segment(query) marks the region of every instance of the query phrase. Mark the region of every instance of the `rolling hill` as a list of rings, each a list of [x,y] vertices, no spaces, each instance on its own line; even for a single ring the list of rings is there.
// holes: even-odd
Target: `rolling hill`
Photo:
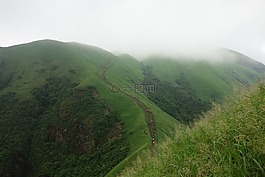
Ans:
[[[246,56],[231,50],[223,49],[219,49],[217,55],[213,55],[209,61],[209,57],[198,59],[183,57],[178,57],[174,58],[170,57],[160,57],[156,56],[147,58],[144,62],[149,66],[151,66],[154,74],[157,78],[163,81],[166,81],[175,85],[181,85],[178,80],[181,77],[185,77],[186,81],[189,83],[191,88],[195,91],[199,98],[206,101],[211,100],[215,101],[229,95],[233,94],[233,88],[237,86],[248,86],[260,79],[264,77],[265,69],[264,65]]]
[[[255,77],[262,77],[265,69],[263,65],[239,53],[223,49],[224,58],[228,58],[227,53],[232,53],[233,60],[216,64],[207,61],[197,60],[181,60],[173,58],[151,57],[141,62],[128,55],[115,56],[111,53],[97,47],[72,42],[66,43],[49,40],[44,40],[10,47],[0,48],[0,105],[0,134],[1,138],[0,155],[0,176],[70,176],[115,176],[144,149],[149,148],[153,149],[158,144],[169,138],[174,138],[176,133],[185,129],[185,124],[193,123],[196,117],[211,107],[211,101],[221,101],[225,96],[234,95],[234,88],[248,86],[257,82]]]
[[[233,51],[225,49],[220,49],[217,56],[218,60],[213,57],[210,61],[209,58],[199,59],[180,57],[176,58],[160,57],[150,57],[144,60],[145,68],[145,83],[153,83],[157,85],[156,94],[154,95],[147,95],[150,100],[151,100],[159,106],[165,111],[183,123],[187,123],[191,122],[200,114],[202,110],[205,111],[211,107],[211,102],[221,102],[224,97],[232,97],[238,89],[247,88],[260,80],[264,79],[265,67],[264,65],[248,57]]]
[[[1,162],[0,167],[2,176],[38,176],[45,175],[50,176],[59,175],[76,176],[72,174],[89,174],[93,176],[102,176],[127,157],[135,156],[139,150],[148,147],[152,142],[144,110],[139,107],[135,101],[123,93],[112,93],[109,87],[100,76],[103,66],[119,58],[110,53],[99,48],[75,43],[65,43],[48,40],[44,40],[26,44],[4,48],[0,48],[0,85],[1,105],[6,105],[1,107],[1,142],[6,145],[1,145]],[[174,129],[179,123],[166,113],[158,113],[155,118],[162,116],[163,120],[170,122],[170,126]],[[165,128],[165,135],[169,134]],[[155,105],[150,102],[150,107]]]

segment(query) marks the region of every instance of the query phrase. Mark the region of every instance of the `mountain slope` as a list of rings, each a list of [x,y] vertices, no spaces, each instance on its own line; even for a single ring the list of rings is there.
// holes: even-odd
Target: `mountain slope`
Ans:
[[[4,81],[1,82],[1,88],[5,91],[4,87],[8,85],[8,91],[14,91],[23,96],[27,96],[31,89],[44,83],[45,79],[54,75],[58,77],[66,76],[79,82],[88,82],[90,77],[86,77],[89,75],[93,77],[93,73],[97,70],[99,66],[111,59],[115,59],[115,56],[101,49],[94,47],[71,43],[68,44],[55,41],[44,40],[27,44],[0,49],[1,73],[1,79],[9,78],[10,82]],[[96,57],[99,60],[95,60]]]
[[[167,138],[173,138],[176,132],[181,130],[185,127],[182,125],[172,117],[164,112],[157,106],[148,99],[146,97],[144,94],[136,90],[136,86],[142,84],[143,74],[141,68],[141,63],[134,58],[128,55],[121,55],[118,59],[114,61],[104,74],[104,78],[106,79],[108,84],[116,87],[111,87],[114,94],[118,94],[116,93],[121,93],[127,96],[136,102],[142,108],[146,115],[147,123],[149,127],[149,131],[152,138],[152,144],[155,145],[159,142],[161,142]],[[131,161],[138,155],[134,153],[127,158],[120,164],[113,169],[107,176],[115,176]]]
[[[0,48],[0,89],[1,105],[7,105],[1,108],[1,142],[5,142],[6,146],[1,146],[1,159],[0,170],[1,176],[36,176],[43,175],[52,176],[57,175],[76,176],[73,174],[90,174],[90,176],[102,176],[108,172],[121,161],[127,157],[135,156],[138,151],[151,145],[152,142],[145,117],[145,113],[134,100],[122,93],[113,93],[108,85],[99,77],[99,73],[105,65],[120,59],[112,54],[99,48],[75,43],[65,43],[47,40],[5,48]],[[156,116],[163,115],[164,120],[170,119],[174,132],[174,125],[178,125],[178,122],[168,115],[163,113]],[[158,136],[165,137],[171,129]],[[147,106],[153,106],[152,102]]]
[[[256,82],[258,78],[264,77],[265,69],[264,65],[248,57],[233,51],[225,49],[221,49],[217,56],[213,56],[209,60],[209,57],[204,60],[202,59],[187,58],[185,57],[181,58],[149,57],[144,61],[146,65],[151,66],[155,76],[159,79],[163,81],[167,81],[173,84],[179,84],[175,83],[182,73],[190,84],[191,88],[195,90],[200,99],[207,100],[212,99],[215,101],[219,99],[228,94],[232,94],[233,86],[236,85],[249,85]]]
[[[0,48],[0,101],[1,105],[0,130],[1,143],[0,150],[0,176],[75,176],[89,174],[93,176],[114,176],[134,159],[141,150],[149,147],[153,149],[158,144],[169,138],[173,138],[177,132],[181,132],[186,126],[179,122],[190,124],[201,112],[210,108],[210,99],[221,100],[224,95],[233,95],[232,85],[244,86],[251,79],[258,73],[263,72],[264,66],[257,63],[240,54],[236,56],[231,64],[227,63],[219,66],[205,61],[190,61],[180,62],[172,59],[166,60],[160,58],[147,60],[141,62],[128,55],[116,56],[100,48],[76,43],[66,43],[49,40],[43,40],[22,45]],[[222,81],[218,83],[215,79]]]
[[[103,100],[100,94],[95,73],[102,64],[111,59],[115,59],[115,56],[101,49],[77,44],[67,44],[54,41],[40,41],[32,43],[8,48],[1,48],[0,52],[1,64],[1,105],[6,105],[1,110],[1,142],[5,142],[5,146],[1,146],[1,176],[35,176],[44,175],[51,176],[58,175],[91,174],[91,176],[96,176],[105,174],[127,156],[129,149],[128,139],[124,129],[124,124],[121,120],[121,116]],[[133,108],[137,114],[138,108]],[[4,80],[8,77],[8,82]],[[113,156],[117,156],[114,161]]]
[[[142,69],[142,63],[137,60],[134,58],[128,55],[121,55],[118,60],[115,61],[112,67],[108,69],[106,73],[106,77],[113,83],[117,85],[122,90],[128,93],[137,98],[143,102],[150,107],[150,110],[154,113],[155,119],[157,123],[156,124],[159,138],[157,139],[163,139],[165,135],[169,137],[174,137],[175,131],[174,129],[178,126],[179,126],[173,118],[164,112],[158,107],[154,104],[148,99],[146,98],[145,94],[138,90],[137,91],[137,86],[142,85],[144,85],[143,81],[144,79],[144,75]]]
[[[242,87],[248,87],[264,77],[265,70],[265,66],[262,64],[241,54],[231,51],[222,49],[222,54],[217,55],[219,60],[213,58],[206,60],[190,58],[175,58],[151,57],[143,61],[145,65],[144,70],[145,78],[144,83],[152,83],[156,85],[156,94],[147,94],[148,98],[158,105],[163,110],[183,123],[191,123],[201,112],[209,109],[212,101],[221,102],[223,98],[233,96],[236,89],[240,89]]]
[[[265,130],[264,126],[265,120],[264,116],[265,112],[264,108],[265,104],[265,87],[262,83],[254,92],[248,93],[245,97],[235,101],[231,101],[224,106],[217,105],[210,111],[204,115],[200,121],[196,123],[193,128],[179,135],[173,140],[171,140],[159,146],[155,155],[147,151],[142,154],[140,158],[124,171],[120,176],[170,176],[265,176],[265,140],[264,136]]]

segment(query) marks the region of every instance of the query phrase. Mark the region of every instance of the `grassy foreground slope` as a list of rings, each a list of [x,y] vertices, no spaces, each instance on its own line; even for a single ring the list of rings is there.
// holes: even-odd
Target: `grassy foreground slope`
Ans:
[[[155,155],[147,151],[135,161],[133,165],[122,172],[121,176],[173,176],[261,176],[265,176],[265,118],[265,84],[260,84],[258,89],[245,95],[244,97],[221,106],[217,105],[203,116],[201,120],[197,122],[193,128],[179,135],[172,141],[171,140],[159,146]]]

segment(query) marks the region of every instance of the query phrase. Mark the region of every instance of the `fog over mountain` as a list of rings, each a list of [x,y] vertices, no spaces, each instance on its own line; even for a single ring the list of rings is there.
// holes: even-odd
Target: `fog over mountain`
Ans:
[[[128,53],[139,58],[158,53],[173,55],[181,53],[196,54],[204,53],[210,49],[219,47],[231,49],[239,52],[265,63],[265,13],[264,9],[265,5],[265,0],[203,0],[199,1],[193,0],[85,0],[59,0],[55,1],[49,0],[44,1],[36,0],[1,0],[0,5],[0,18],[1,24],[0,33],[1,35],[0,46],[8,46],[43,39],[53,39],[63,41],[74,41],[104,48],[109,51],[116,51],[122,53]]]

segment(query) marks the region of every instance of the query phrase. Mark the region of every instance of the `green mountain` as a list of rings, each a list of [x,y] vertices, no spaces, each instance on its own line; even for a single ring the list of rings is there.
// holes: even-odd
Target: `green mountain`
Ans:
[[[7,176],[106,176],[115,176],[131,161],[136,158],[140,151],[147,148],[153,149],[158,144],[169,138],[174,138],[176,133],[185,129],[185,124],[193,123],[195,118],[204,111],[210,109],[212,101],[220,101],[226,96],[233,95],[234,88],[243,87],[256,83],[256,77],[262,77],[265,69],[263,65],[241,54],[223,49],[224,58],[229,58],[226,53],[230,53],[234,56],[229,61],[216,64],[207,61],[195,60],[186,61],[173,58],[151,57],[141,62],[128,55],[116,56],[100,48],[76,43],[65,43],[49,40],[44,40],[10,47],[0,48],[0,104],[0,135],[1,139],[0,154],[0,176]]]
[[[219,61],[213,57],[213,61],[207,60],[181,57],[177,58],[159,57],[150,57],[144,61],[145,65],[144,70],[145,78],[144,82],[157,85],[156,94],[148,95],[148,98],[158,105],[165,111],[183,123],[188,123],[193,121],[201,112],[209,109],[212,101],[217,102],[221,102],[224,97],[230,97],[234,95],[235,91],[241,88],[247,88],[262,79],[264,79],[265,67],[262,63],[257,62],[250,58],[236,52],[224,49],[220,49],[217,56]]]
[[[110,53],[99,48],[75,43],[65,43],[47,40],[5,48],[0,48],[0,92],[1,108],[0,130],[1,134],[0,159],[0,176],[74,176],[78,175],[85,176],[103,176],[122,161],[135,157],[138,151],[151,145],[153,136],[158,139],[174,135],[175,127],[180,125],[174,118],[163,112],[151,102],[146,99],[142,101],[122,92],[113,93],[109,83],[104,77],[108,65],[120,59]],[[163,132],[151,126],[151,117],[159,124],[159,120],[165,120],[159,126]],[[144,109],[150,109],[149,114]]]
[[[240,86],[248,86],[256,82],[258,78],[264,78],[265,68],[263,64],[256,61],[248,57],[234,51],[224,49],[220,49],[218,56],[213,56],[211,59],[216,62],[207,61],[207,58],[205,59],[196,60],[192,58],[179,57],[177,58],[155,57],[151,57],[145,60],[145,63],[149,66],[151,66],[154,74],[157,78],[163,81],[166,81],[172,84],[181,86],[183,79],[190,84],[190,88],[191,88],[195,91],[199,98],[206,101],[211,100],[215,101],[233,93],[233,87]]]

